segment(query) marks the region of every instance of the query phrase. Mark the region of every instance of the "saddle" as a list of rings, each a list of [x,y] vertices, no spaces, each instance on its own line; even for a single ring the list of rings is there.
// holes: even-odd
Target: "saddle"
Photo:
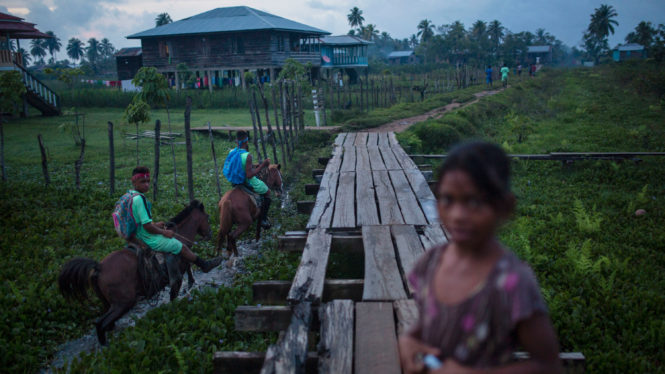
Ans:
[[[238,189],[242,191],[247,194],[252,202],[256,207],[258,209],[261,205],[263,197],[260,195],[255,193],[252,188],[245,184],[237,184],[232,186],[234,189]]]
[[[177,257],[171,254],[154,251],[148,246],[140,240],[133,238],[134,240],[128,241],[125,248],[136,254],[137,258],[137,268],[138,276],[142,291],[146,298],[149,299],[156,295],[166,284],[170,284],[172,279],[177,279],[182,277],[178,268]]]

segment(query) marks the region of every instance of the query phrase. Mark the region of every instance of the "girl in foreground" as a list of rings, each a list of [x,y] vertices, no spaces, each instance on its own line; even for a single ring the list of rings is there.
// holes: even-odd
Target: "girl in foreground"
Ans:
[[[440,171],[436,189],[439,217],[449,234],[449,243],[430,249],[417,263],[409,276],[419,310],[417,323],[405,334],[399,337],[400,358],[405,373],[420,373],[426,369],[423,356],[434,362],[432,354],[443,364],[435,370],[436,364],[428,365],[431,373],[560,373],[561,369],[558,353],[558,342],[532,269],[497,241],[496,232],[499,226],[508,219],[514,210],[515,200],[509,185],[509,160],[501,148],[488,143],[470,143],[457,148],[450,153]],[[529,353],[531,358],[522,362],[513,362],[512,355],[518,345]]]

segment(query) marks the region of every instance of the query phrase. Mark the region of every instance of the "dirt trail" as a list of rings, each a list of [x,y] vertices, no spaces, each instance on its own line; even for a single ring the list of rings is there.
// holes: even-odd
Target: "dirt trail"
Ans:
[[[369,132],[394,132],[398,133],[404,131],[412,125],[430,119],[436,119],[441,118],[444,114],[457,108],[473,104],[479,101],[480,98],[493,95],[503,91],[502,87],[499,89],[482,91],[474,94],[475,99],[466,103],[458,103],[454,102],[442,107],[417,116],[396,120],[377,127],[366,130]]]

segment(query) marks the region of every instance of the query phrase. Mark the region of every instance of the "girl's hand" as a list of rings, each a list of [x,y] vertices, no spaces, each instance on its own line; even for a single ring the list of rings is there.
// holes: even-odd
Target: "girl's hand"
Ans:
[[[164,230],[163,232],[163,236],[167,237],[168,238],[173,238],[174,236],[174,232],[170,230]]]
[[[414,374],[423,372],[425,368],[422,358],[425,354],[439,355],[440,351],[439,349],[429,346],[408,335],[401,335],[398,341],[399,351],[401,364],[405,374]]]

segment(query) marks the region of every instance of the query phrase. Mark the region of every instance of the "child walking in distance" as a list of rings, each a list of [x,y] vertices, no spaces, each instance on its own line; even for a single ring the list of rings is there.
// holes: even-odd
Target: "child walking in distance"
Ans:
[[[152,223],[151,207],[144,195],[149,190],[150,184],[150,176],[148,167],[139,166],[134,169],[132,173],[132,184],[135,189],[128,192],[137,194],[133,197],[132,206],[132,210],[135,221],[137,225],[136,237],[142,241],[152,249],[161,252],[170,253],[176,255],[180,254],[185,260],[198,266],[203,272],[207,273],[222,262],[222,257],[218,257],[205,261],[192,252],[188,246],[174,238],[174,231],[166,229],[163,222]]]
[[[558,342],[536,279],[530,267],[499,243],[496,237],[496,230],[513,212],[515,200],[509,185],[509,159],[500,147],[486,143],[470,143],[457,148],[450,153],[440,171],[436,189],[438,215],[449,233],[449,243],[429,249],[419,260],[407,278],[414,289],[414,297],[418,306],[418,319],[414,326],[399,338],[400,357],[404,373],[420,373],[427,368],[433,373],[561,373],[561,364],[558,357]],[[512,360],[512,355],[518,345],[530,353],[530,359],[519,363]]]
[[[509,70],[510,70],[505,63],[504,63],[502,68],[500,69],[501,75],[502,84],[503,88],[507,88]]]
[[[492,74],[493,73],[491,65],[488,65],[487,69],[485,70],[486,76],[486,83],[488,87],[488,88],[492,88],[493,81],[491,80],[493,79]]]

